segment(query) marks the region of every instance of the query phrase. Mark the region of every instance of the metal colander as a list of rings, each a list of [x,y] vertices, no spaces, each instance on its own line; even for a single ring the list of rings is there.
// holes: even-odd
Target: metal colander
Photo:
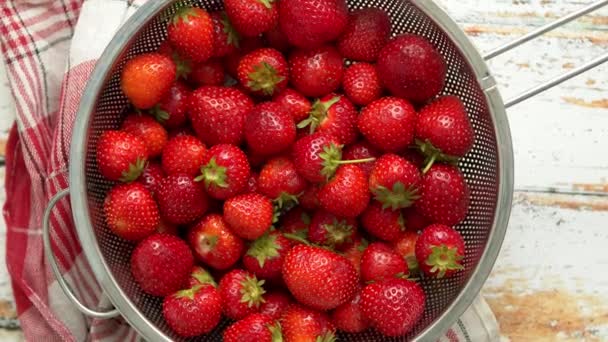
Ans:
[[[446,280],[422,279],[421,283],[428,297],[424,316],[411,333],[405,337],[388,339],[371,330],[361,334],[339,336],[346,341],[434,341],[465,311],[476,296],[494,264],[504,236],[510,211],[513,188],[513,156],[511,140],[503,102],[483,59],[456,24],[430,0],[349,0],[350,9],[376,7],[385,10],[392,19],[393,35],[412,33],[426,37],[441,53],[448,65],[447,79],[443,94],[457,95],[465,103],[475,134],[474,149],[459,163],[471,190],[471,202],[468,216],[457,228],[466,242],[465,270]],[[111,317],[119,312],[145,339],[152,341],[184,340],[173,334],[164,321],[161,312],[162,299],[144,294],[133,279],[128,265],[133,245],[112,234],[106,226],[103,214],[103,203],[106,193],[113,184],[99,174],[95,158],[97,140],[103,131],[117,129],[121,124],[128,102],[120,88],[120,72],[126,61],[136,55],[156,50],[166,36],[167,19],[183,4],[195,5],[213,11],[222,9],[222,0],[169,1],[148,1],[120,30],[100,59],[85,91],[74,128],[70,157],[70,194],[75,224],[87,258],[102,288],[117,310],[101,313],[85,308],[68,290],[66,294],[86,314],[99,317]],[[225,320],[211,333],[195,340],[208,341],[221,341],[222,330],[231,322]],[[47,212],[66,191],[53,200]],[[60,284],[65,287],[65,282],[59,277]]]

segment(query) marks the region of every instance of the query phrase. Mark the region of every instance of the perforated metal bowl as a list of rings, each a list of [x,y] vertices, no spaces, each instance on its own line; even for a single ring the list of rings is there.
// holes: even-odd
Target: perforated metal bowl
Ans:
[[[454,22],[430,0],[352,0],[347,2],[351,9],[377,7],[385,10],[392,17],[393,35],[409,32],[424,36],[435,45],[447,62],[448,74],[444,94],[458,95],[465,104],[475,132],[475,147],[459,164],[471,189],[471,203],[469,213],[465,221],[457,227],[466,241],[465,271],[447,280],[423,279],[421,283],[429,297],[423,318],[408,336],[392,339],[384,339],[378,333],[371,331],[356,335],[342,335],[343,340],[352,341],[408,340],[433,341],[457,320],[474,299],[491,270],[504,237],[511,206],[513,181],[513,159],[511,139],[503,103],[485,63],[477,51]],[[70,192],[75,224],[87,258],[104,291],[121,315],[146,339],[152,341],[180,340],[164,323],[161,312],[161,299],[144,294],[137,285],[127,267],[132,246],[111,233],[106,227],[102,210],[105,194],[112,185],[99,174],[95,157],[97,140],[102,132],[119,127],[127,100],[120,90],[119,77],[121,69],[127,60],[135,55],[156,50],[166,36],[166,18],[175,11],[178,2],[166,0],[162,1],[150,1],[138,11],[118,33],[100,59],[82,99],[73,134],[70,158]],[[221,0],[197,0],[185,2],[213,11],[222,9]],[[225,320],[215,331],[199,340],[220,341],[222,330],[230,323]]]

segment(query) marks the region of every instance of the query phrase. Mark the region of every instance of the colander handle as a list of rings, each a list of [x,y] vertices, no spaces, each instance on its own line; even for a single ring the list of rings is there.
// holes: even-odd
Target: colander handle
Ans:
[[[61,288],[70,301],[75,305],[78,310],[87,316],[102,319],[106,319],[116,317],[120,315],[119,311],[115,309],[108,311],[97,311],[89,308],[80,301],[74,294],[68,283],[65,280],[60,270],[51,247],[50,232],[50,217],[52,210],[61,199],[69,194],[69,189],[65,189],[56,194],[50,201],[45,210],[42,223],[43,233],[43,242],[46,258],[49,262],[52,270]]]

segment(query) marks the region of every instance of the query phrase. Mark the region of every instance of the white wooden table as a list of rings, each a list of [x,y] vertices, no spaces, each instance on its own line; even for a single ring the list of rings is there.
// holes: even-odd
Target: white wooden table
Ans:
[[[482,293],[496,314],[504,341],[608,341],[608,230],[608,64],[513,108],[508,111],[515,151],[515,182],[516,190],[511,219],[505,242],[492,274]],[[570,69],[608,50],[608,9],[603,9],[547,36],[491,61],[490,66],[499,82],[505,98]],[[464,29],[482,51],[487,51],[564,14],[590,3],[594,0],[437,0]],[[14,312],[8,278],[4,263],[4,242],[0,245],[0,326],[14,325]],[[4,138],[14,115],[5,83],[4,67],[0,66],[0,142]],[[0,329],[0,340],[21,340],[21,335],[18,330]],[[4,239],[5,230],[3,222],[0,226],[0,240]],[[0,202],[5,199],[2,191]]]

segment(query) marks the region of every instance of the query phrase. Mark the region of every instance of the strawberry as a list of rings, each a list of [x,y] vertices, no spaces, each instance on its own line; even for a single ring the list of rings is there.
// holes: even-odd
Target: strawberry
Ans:
[[[240,37],[229,20],[227,14],[224,12],[214,12],[210,14],[213,21],[214,34],[215,48],[213,54],[214,57],[223,57],[232,53],[234,53],[239,46]]]
[[[175,137],[169,140],[162,152],[162,165],[164,172],[168,175],[184,174],[193,176],[199,173],[205,159],[207,152],[205,145],[199,140],[193,136],[186,135]]]
[[[304,95],[310,97],[321,97],[336,91],[340,86],[342,82],[344,73],[343,58],[335,47],[327,45],[310,50],[297,50],[292,53],[289,58],[291,81],[294,88]]]
[[[332,312],[331,317],[332,322],[338,329],[348,333],[359,333],[364,331],[369,327],[369,323],[363,314],[361,307],[361,300],[360,289],[353,298],[349,302],[345,303],[338,307]]]
[[[153,194],[155,193],[157,188],[159,184],[166,175],[162,169],[161,165],[155,162],[152,162],[147,164],[144,170],[141,175],[138,179],[139,183],[140,183]]]
[[[225,76],[224,67],[222,63],[217,60],[213,59],[202,63],[197,64],[192,70],[189,76],[188,80],[193,84],[198,87],[205,86],[219,86],[223,85],[225,80]]]
[[[169,132],[169,138],[171,139],[180,136],[189,136],[196,137],[196,133],[192,130],[191,126],[183,126],[178,128],[177,128]]]
[[[259,174],[254,172],[251,172],[250,176],[247,182],[246,191],[248,193],[257,193],[258,191],[258,186]]]
[[[378,73],[383,84],[394,96],[406,99],[415,102],[423,102],[435,96],[443,89],[446,76],[446,64],[441,55],[425,37],[409,34],[405,34],[394,38],[382,49],[378,58],[377,67]]]
[[[299,195],[304,192],[307,186],[306,180],[298,174],[294,164],[288,157],[276,157],[267,162],[260,171],[260,176],[258,182],[258,188],[260,193],[272,199],[281,208],[290,203],[297,203]]]
[[[344,57],[352,60],[370,62],[376,61],[382,49],[389,39],[391,31],[391,24],[389,16],[383,10],[375,8],[367,8],[365,9],[357,10],[350,13],[347,26],[345,30],[338,41],[337,46],[341,53]]]
[[[390,208],[383,208],[383,206],[380,202],[374,201],[367,207],[361,216],[361,223],[362,225],[368,233],[377,238],[389,242],[398,239],[406,228],[404,220],[400,210],[393,210]]]
[[[411,147],[402,151],[399,155],[404,158],[408,160],[418,167],[418,168],[422,168],[426,165],[425,162],[425,158],[421,153],[420,154],[418,149],[411,148],[414,146],[411,146]]]
[[[265,156],[274,155],[289,149],[295,140],[296,136],[296,125],[292,118],[282,107],[275,103],[271,102],[265,102],[255,106],[247,116],[245,124],[245,138],[249,147],[256,153]]]
[[[272,96],[277,94],[286,88],[288,82],[289,72],[289,68],[287,62],[283,56],[279,51],[269,48],[262,48],[249,53],[240,60],[237,72],[239,81],[247,90],[255,95],[262,96]],[[259,0],[250,0],[254,2]]]
[[[467,214],[470,201],[470,193],[469,188],[464,177],[458,168],[454,166],[439,164],[435,164],[423,175],[420,190],[420,197],[415,205],[416,210],[433,223],[439,223],[452,226],[457,224],[464,220]]]
[[[265,342],[282,341],[281,328],[279,324],[275,322],[273,318],[267,315],[259,313],[254,313],[239,321],[234,323],[224,330],[223,335],[223,342],[241,342],[248,341]]]
[[[195,182],[193,177],[185,175],[170,175],[161,181],[157,189],[155,195],[162,218],[170,223],[177,224],[188,224],[203,216],[209,207],[208,199],[203,187],[199,183]]]
[[[204,10],[200,8],[187,6],[178,9],[176,13],[171,20],[167,29],[167,38],[178,53],[195,63],[200,63],[205,61],[213,55],[215,46],[214,25],[211,16]]]
[[[461,100],[455,96],[444,96],[435,100],[421,109],[419,113],[416,128],[416,142],[422,153],[426,155],[428,162],[423,172],[428,170],[436,160],[441,161],[456,162],[459,158],[463,157],[472,149],[474,141],[474,133],[465,108]]]
[[[274,97],[273,101],[280,105],[283,109],[293,117],[294,121],[298,123],[307,118],[312,107],[310,101],[303,95],[292,89],[289,88],[284,90]]]
[[[336,341],[335,332],[335,328],[326,313],[295,304],[287,308],[284,312],[281,318],[280,323],[283,330],[283,337],[285,342],[315,341],[316,342],[327,342]]]
[[[280,280],[282,267],[284,259],[291,247],[291,242],[280,233],[275,231],[264,235],[253,242],[243,258],[243,264],[246,269],[256,275],[257,277],[271,281],[276,281]]]
[[[254,106],[253,101],[246,95],[237,89],[225,87],[206,86],[200,88],[193,92],[190,98],[190,108],[189,113],[193,128],[201,140],[210,146],[221,144],[227,144],[240,145],[243,138],[243,131],[246,117],[248,113]]]
[[[212,285],[213,287],[217,287],[217,284],[212,275],[206,270],[203,267],[195,265],[192,269],[188,283],[187,288],[193,288],[197,286],[208,285]]]
[[[161,219],[159,224],[156,230],[157,233],[162,233],[171,235],[176,236],[178,236],[179,232],[179,227],[176,225],[168,222],[162,219]]]
[[[418,168],[412,163],[405,159],[394,154],[386,154],[376,160],[369,178],[369,189],[374,195],[376,200],[383,204],[383,208],[390,208],[394,210],[402,208],[410,207],[418,197],[418,190],[421,178]]]
[[[303,245],[295,245],[287,255],[284,260],[282,273],[284,281],[293,296],[301,303],[317,310],[329,310],[335,308],[351,299],[357,290],[358,280],[357,272],[349,260],[340,255],[322,248]]]
[[[150,112],[156,119],[158,121],[166,127],[170,129],[178,128],[179,127],[186,123],[187,119],[186,113],[188,104],[187,101],[190,95],[190,91],[187,86],[180,82],[175,82],[157,105],[152,108]]]
[[[319,189],[318,197],[321,207],[334,215],[341,217],[355,217],[360,215],[369,204],[370,196],[365,173],[356,165],[342,165],[337,170],[334,176],[325,184]]]
[[[168,139],[168,132],[155,120],[151,117],[134,114],[126,117],[121,127],[123,131],[127,132],[139,137],[146,145],[148,156],[152,158],[160,156],[165,145]]]
[[[221,144],[215,146],[208,150],[203,160],[201,170],[202,174],[194,180],[199,181],[204,181],[206,191],[212,198],[224,200],[234,196],[242,192],[246,188],[250,173],[250,167],[247,157],[244,152],[234,145]]]
[[[141,138],[126,132],[120,131],[104,131],[101,135],[97,143],[96,159],[100,173],[108,179],[114,181],[131,182],[137,179],[141,174],[145,166],[148,157],[146,145]]]
[[[225,9],[228,16],[234,27],[240,33],[244,36],[251,37],[257,36],[275,27],[278,23],[278,12],[277,5],[274,0],[224,0]]]
[[[416,113],[413,106],[409,102],[405,100],[392,97],[385,97],[373,102],[363,109],[358,118],[358,126],[359,130],[368,141],[375,147],[386,152],[396,152],[407,147],[414,139],[414,133],[416,121]]]
[[[305,239],[308,234],[308,230],[311,223],[311,218],[309,214],[300,206],[298,206],[288,211],[288,212],[281,216],[280,228],[284,233],[294,235]]]
[[[311,134],[317,131],[332,135],[338,138],[339,142],[345,145],[353,143],[357,137],[357,127],[356,127],[358,112],[354,105],[343,95],[330,94],[316,101],[312,106],[309,117],[298,124],[298,128],[310,127],[309,128]]]
[[[387,244],[380,242],[374,242],[369,245],[362,255],[361,264],[361,277],[364,282],[374,281],[378,281],[391,278],[397,276],[405,276],[409,274],[408,267],[403,257],[397,253]]]
[[[321,0],[311,1],[289,0],[281,0],[279,4],[279,20],[280,26],[291,44],[301,48],[309,49],[318,47],[325,43],[332,41],[339,37],[346,27],[348,20],[348,9],[345,0]]]
[[[264,295],[265,302],[261,306],[259,313],[269,315],[273,319],[277,320],[280,319],[285,310],[292,304],[292,300],[290,296],[284,292],[278,291],[269,292]]]
[[[258,194],[244,194],[231,198],[225,202],[223,207],[225,220],[232,229],[235,234],[240,237],[249,240],[256,240],[269,230],[273,222],[273,207],[271,201],[265,196]]]
[[[129,100],[136,108],[143,109],[150,109],[161,100],[170,89],[176,78],[176,66],[171,58],[161,54],[155,53],[147,53],[135,57],[127,61],[123,69],[121,76],[121,88],[123,92]]]
[[[223,303],[223,311],[226,316],[231,319],[238,320],[242,319],[253,313],[259,312],[261,304],[264,302],[264,297],[265,291],[263,287],[264,280],[259,281],[254,275],[244,270],[239,269],[235,269],[224,275],[219,284],[219,291],[221,295]]]
[[[349,146],[344,149],[343,156],[343,160],[347,160],[374,159],[380,156],[380,152],[377,150],[367,142],[363,140]],[[356,164],[366,173],[364,174],[369,175],[374,167],[375,161],[368,162]]]
[[[425,275],[436,278],[447,278],[453,276],[457,271],[465,269],[462,263],[465,254],[465,245],[462,237],[457,231],[448,226],[440,224],[432,224],[424,229],[418,238],[415,245],[415,255],[419,265],[420,269]]]
[[[337,147],[339,143],[337,138],[323,133],[316,133],[299,139],[294,145],[292,151],[292,157],[297,170],[304,178],[313,183],[322,183],[328,178],[332,176],[336,168],[329,165],[328,160],[341,159],[341,150]]]
[[[357,222],[354,218],[341,219],[323,210],[319,210],[313,215],[308,232],[308,238],[310,242],[340,250],[352,242],[357,233]]]
[[[118,184],[111,189],[106,196],[104,203],[104,213],[109,229],[114,233],[124,239],[132,241],[138,241],[150,235],[156,231],[160,221],[159,211],[152,195],[141,183],[131,183],[129,184]]]
[[[240,42],[240,48],[232,53],[228,54],[224,59],[224,64],[226,72],[234,78],[237,79],[238,77],[238,68],[241,58],[245,55],[257,49],[264,48],[265,46],[261,37],[248,37]]]
[[[315,210],[319,207],[319,203],[317,195],[318,193],[318,187],[315,185],[310,185],[302,194],[299,198],[299,203],[302,208],[308,210]]]
[[[361,260],[362,256],[368,245],[368,241],[360,237],[356,237],[352,244],[343,252],[343,255],[349,260],[356,270],[358,275],[360,275]]]
[[[182,290],[166,297],[163,301],[163,317],[171,329],[178,335],[184,337],[193,337],[211,332],[219,323],[221,319],[222,305],[221,297],[215,287],[208,285],[201,286],[199,285],[186,290]]]
[[[419,235],[415,232],[410,231],[406,231],[396,240],[392,244],[393,249],[400,255],[404,258],[407,264],[410,275],[418,275],[419,267],[417,259],[415,255],[415,246]]]
[[[380,98],[383,91],[377,71],[374,65],[363,63],[356,63],[347,68],[344,74],[343,84],[343,88],[346,95],[354,104],[361,106],[365,106]]]
[[[283,53],[287,53],[290,49],[290,45],[286,35],[284,34],[279,25],[278,25],[264,33],[264,37],[269,47],[271,47]]]
[[[221,215],[215,214],[209,214],[191,228],[188,234],[188,241],[193,250],[196,257],[203,263],[217,270],[225,270],[230,268],[238,261],[245,251],[245,245],[243,241],[235,235],[224,220]]]
[[[157,52],[171,58],[176,66],[176,78],[181,79],[187,79],[191,71],[192,63],[188,60],[184,58],[176,51],[168,40],[164,40],[158,48]]]
[[[413,207],[403,209],[402,213],[404,221],[406,224],[406,228],[411,231],[416,232],[420,231],[431,223],[421,214]]]
[[[131,269],[134,279],[145,293],[155,296],[166,296],[180,289],[187,284],[189,275],[194,264],[194,260],[188,245],[179,238],[171,235],[163,234],[154,234],[139,243],[134,250],[131,256]]]
[[[412,330],[424,313],[425,301],[425,295],[421,286],[414,282],[409,280],[397,278],[391,278],[386,280],[368,285],[361,291],[361,307],[364,315],[376,330],[388,337],[399,336],[403,336]]]

